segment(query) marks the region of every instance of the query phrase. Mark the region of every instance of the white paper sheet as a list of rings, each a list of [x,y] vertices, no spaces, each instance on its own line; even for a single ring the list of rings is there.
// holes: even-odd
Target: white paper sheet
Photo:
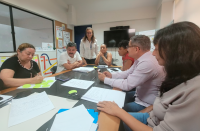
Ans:
[[[62,40],[58,40],[58,48],[62,48],[63,47]]]
[[[62,38],[62,27],[56,26],[56,34],[57,38]]]
[[[95,82],[93,81],[82,80],[76,79],[72,79],[60,85],[66,86],[78,88],[83,89],[87,89]]]
[[[81,67],[73,69],[72,68],[73,71],[86,72],[87,73],[93,71],[95,69],[92,67]]]
[[[44,78],[43,82],[39,84],[26,84],[17,88],[18,89],[23,89],[38,88],[49,88],[53,85],[56,80],[55,81],[55,77],[46,77],[48,78]]]
[[[53,50],[53,43],[48,43],[42,42],[42,49],[45,50]]]
[[[5,95],[0,95],[0,97],[4,98],[1,100],[0,101],[1,102],[2,102],[11,98],[13,96]]]
[[[91,126],[89,131],[96,131],[96,130],[98,126],[97,122],[96,124],[94,123],[92,123],[92,126]]]
[[[81,105],[66,111],[65,111],[56,115],[56,116],[50,131],[90,131],[90,129],[92,125],[94,119],[88,112],[86,108],[82,105]]]
[[[9,115],[8,127],[13,126],[26,121],[40,115],[45,113],[55,108],[54,107],[54,106],[48,97],[46,93],[47,92],[43,92],[41,93],[40,93],[32,95],[22,98],[14,100],[12,100],[12,102]]]
[[[64,42],[64,46],[68,46],[67,45],[70,41],[70,33],[65,31],[63,31]]]
[[[88,91],[87,91],[85,95],[83,95],[81,99],[87,100],[93,102],[97,103],[101,101],[114,101],[121,109],[124,106],[125,94],[126,96],[125,92],[108,89],[105,89],[97,87],[93,87]]]

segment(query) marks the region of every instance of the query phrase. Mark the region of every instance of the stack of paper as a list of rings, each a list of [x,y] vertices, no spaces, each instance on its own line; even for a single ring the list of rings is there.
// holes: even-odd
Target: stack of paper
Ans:
[[[82,72],[86,72],[86,73],[90,72],[94,70],[94,68],[90,67],[78,67],[80,68],[71,69],[74,71]]]
[[[72,79],[60,85],[71,87],[79,88],[83,89],[87,89],[95,82],[93,81],[82,80],[76,79]]]
[[[0,103],[5,101],[11,98],[12,98],[12,96],[6,95],[0,95],[0,97],[3,99],[0,99]]]
[[[94,118],[94,120],[89,131],[96,131],[96,130],[98,126],[98,122],[97,124],[98,120],[98,112],[94,112],[96,111],[93,109],[87,109],[88,113]],[[60,109],[58,112],[58,114],[65,111],[70,110],[68,109]]]
[[[22,86],[18,87],[18,89],[22,89],[37,88],[50,88],[51,86],[52,85],[53,85],[56,80],[55,81],[55,77],[46,77],[48,78],[43,78],[45,79],[41,82],[43,83],[35,84],[25,84]]]
[[[101,101],[114,101],[121,109],[124,106],[125,94],[124,92],[120,91],[113,90],[109,89],[105,89],[96,87],[92,87],[89,91],[87,91],[85,95],[83,95],[81,99],[87,100],[93,102],[97,103]]]
[[[13,96],[5,95],[0,95],[0,108],[13,99]]]
[[[14,100],[16,99],[13,99],[12,102],[9,117],[8,127],[13,126],[17,124],[21,123],[35,117],[45,113],[53,109],[54,109],[54,107],[52,103],[48,97],[45,91],[41,93],[35,94],[22,98]]]
[[[86,108],[82,105],[81,105],[66,111],[62,112],[56,115],[56,116],[50,131],[90,131],[90,130],[93,125],[94,118],[89,114]]]
[[[101,68],[108,68],[108,66],[106,65],[99,65],[96,67]]]

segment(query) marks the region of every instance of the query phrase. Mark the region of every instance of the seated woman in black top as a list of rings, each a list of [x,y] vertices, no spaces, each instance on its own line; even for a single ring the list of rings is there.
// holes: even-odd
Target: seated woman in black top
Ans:
[[[40,70],[36,62],[32,60],[33,57],[35,53],[35,47],[32,45],[27,43],[23,43],[18,47],[17,54],[6,60],[2,65],[0,69],[0,90],[2,90],[9,87],[14,87],[21,86],[25,84],[32,84],[41,83],[43,80],[43,76],[42,78]]]

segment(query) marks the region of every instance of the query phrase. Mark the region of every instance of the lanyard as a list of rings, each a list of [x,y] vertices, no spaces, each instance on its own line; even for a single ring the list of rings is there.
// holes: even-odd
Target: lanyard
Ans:
[[[90,50],[92,50],[92,41],[90,44]]]

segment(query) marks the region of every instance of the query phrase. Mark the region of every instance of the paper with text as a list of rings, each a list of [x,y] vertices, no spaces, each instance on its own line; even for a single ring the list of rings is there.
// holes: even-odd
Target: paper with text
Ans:
[[[78,88],[83,89],[87,89],[95,82],[93,81],[82,80],[76,79],[72,79],[62,84],[61,85],[65,86]]]
[[[50,131],[90,131],[92,124],[93,126],[93,121],[94,119],[88,112],[86,108],[82,105],[75,107],[67,111],[62,112],[56,115],[56,116]]]
[[[55,108],[54,107],[54,106],[48,97],[45,91],[41,93],[35,94],[22,98],[14,100],[13,98],[12,102],[9,115],[8,127],[10,127],[19,124],[35,117],[45,113]]]
[[[126,96],[125,92],[113,90],[111,89],[107,89],[96,87],[92,87],[91,89],[87,91],[85,95],[83,95],[81,99],[87,100],[93,102],[97,103],[101,101],[114,101],[121,109],[124,106],[125,94]]]
[[[87,72],[85,73],[93,71],[95,69],[92,67],[78,67],[80,68],[71,69],[74,71],[83,72]]]

